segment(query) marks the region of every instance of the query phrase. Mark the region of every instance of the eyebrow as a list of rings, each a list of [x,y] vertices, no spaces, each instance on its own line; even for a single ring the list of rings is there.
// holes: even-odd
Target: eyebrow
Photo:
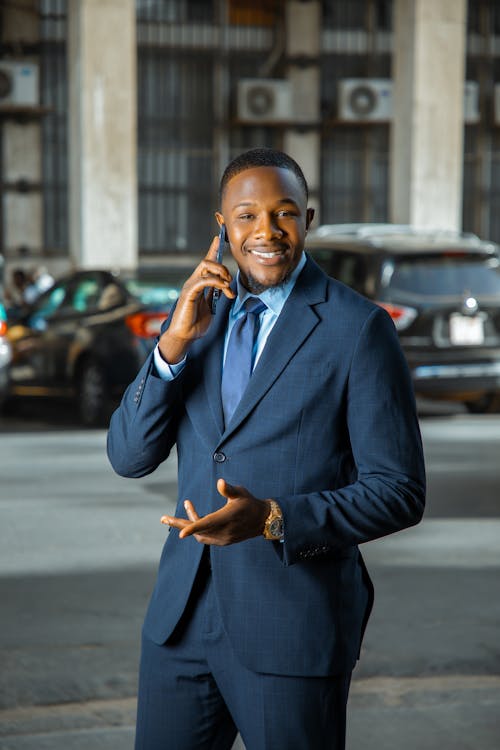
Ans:
[[[233,206],[233,210],[244,207],[248,207],[256,205],[257,201],[243,201]],[[299,208],[299,204],[292,198],[283,198],[278,201],[278,205],[287,204],[292,204]]]

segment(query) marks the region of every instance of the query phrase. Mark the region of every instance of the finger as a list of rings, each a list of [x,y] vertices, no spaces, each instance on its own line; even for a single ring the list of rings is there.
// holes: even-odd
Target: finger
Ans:
[[[227,499],[235,499],[241,496],[241,488],[233,486],[226,482],[224,479],[220,478],[217,482],[217,489],[219,493]]]
[[[208,289],[212,289],[216,288],[225,294],[229,293],[231,296],[233,294],[229,287],[230,281],[223,279],[217,274],[207,273],[204,275],[201,274],[191,282],[190,287],[187,293],[188,298],[195,300]]]
[[[194,534],[203,533],[209,531],[211,527],[211,523],[205,520],[209,517],[207,516],[198,519],[197,521],[189,522],[183,527],[179,535],[182,539]]]
[[[190,521],[186,519],[168,516],[162,516],[160,520],[162,524],[181,530],[186,526],[189,525]]]
[[[184,503],[184,507],[186,511],[189,520],[193,522],[199,520],[200,517],[191,501],[187,500]]]
[[[194,296],[196,296],[209,289],[205,298],[210,305],[213,292],[213,289],[217,288],[229,299],[233,299],[238,295],[230,288],[231,278],[228,280],[223,279],[218,276],[208,273],[204,276],[200,275],[199,279],[193,286],[191,291]]]
[[[207,260],[211,260],[215,261],[216,260],[217,252],[219,244],[219,239],[217,235],[215,235],[211,243],[208,251],[206,256],[205,256]]]
[[[197,269],[199,277],[206,280],[212,277],[215,279],[219,279],[224,282],[231,283],[233,277],[225,265],[209,258],[205,258],[201,262]]]
[[[223,508],[199,518],[193,522],[187,522],[182,531],[179,538],[184,538],[193,534],[202,534],[213,533],[225,524],[228,515],[227,506],[224,506]]]
[[[216,537],[206,536],[195,534],[194,537],[199,544],[214,546],[224,546],[225,542]]]
[[[203,531],[196,531],[190,527],[186,527],[179,535],[179,539],[183,539],[193,536],[196,540],[196,541],[202,544],[218,545],[222,545],[225,543],[223,538],[215,534]]]
[[[233,299],[237,296],[235,292],[228,286],[227,286],[222,289],[222,291],[228,299]]]
[[[184,539],[188,537],[196,534],[196,532],[195,523],[189,523],[180,531],[179,536],[180,539]]]

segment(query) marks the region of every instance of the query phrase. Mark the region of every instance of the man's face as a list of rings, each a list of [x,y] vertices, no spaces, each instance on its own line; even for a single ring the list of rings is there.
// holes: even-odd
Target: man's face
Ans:
[[[246,169],[232,178],[227,184],[222,200],[222,213],[216,213],[217,221],[225,223],[232,253],[239,267],[242,282],[249,291],[257,294],[268,288],[277,286],[285,282],[298,264],[304,245],[306,231],[313,217],[313,209],[307,209],[304,190],[294,173],[284,168],[264,167]]]

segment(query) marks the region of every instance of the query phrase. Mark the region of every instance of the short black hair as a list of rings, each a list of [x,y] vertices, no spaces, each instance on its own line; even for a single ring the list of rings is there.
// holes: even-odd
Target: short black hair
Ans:
[[[273,167],[287,169],[295,174],[304,191],[307,202],[308,196],[308,185],[302,170],[297,162],[287,154],[278,150],[267,148],[255,148],[242,153],[234,158],[225,169],[220,182],[219,193],[219,199],[221,202],[228,182],[235,176],[248,169],[259,167]]]

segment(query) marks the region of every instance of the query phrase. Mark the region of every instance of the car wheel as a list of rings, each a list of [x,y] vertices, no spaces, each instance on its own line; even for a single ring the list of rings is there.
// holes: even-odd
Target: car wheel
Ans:
[[[18,403],[15,398],[11,397],[7,397],[0,401],[0,415],[7,416],[11,416],[15,415],[18,410]]]
[[[78,379],[77,400],[77,407],[81,422],[85,425],[90,426],[104,426],[109,416],[110,405],[109,404],[109,394],[106,376],[104,370],[100,364],[94,360],[87,360],[80,371]]]
[[[470,401],[465,404],[468,411],[473,414],[479,414],[496,413],[500,411],[500,394],[494,393],[487,393],[480,398],[474,401]]]

